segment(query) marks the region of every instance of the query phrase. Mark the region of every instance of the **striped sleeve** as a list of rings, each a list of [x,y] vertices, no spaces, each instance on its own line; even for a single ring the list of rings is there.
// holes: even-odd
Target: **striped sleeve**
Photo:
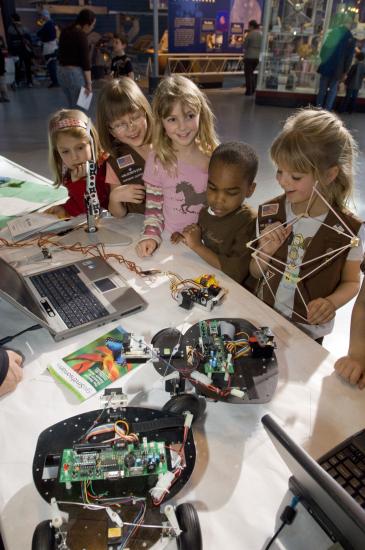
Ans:
[[[161,235],[164,228],[163,205],[163,191],[161,186],[155,185],[145,182],[146,188],[146,203],[143,235],[141,240],[150,239],[155,239],[159,245],[162,239]]]

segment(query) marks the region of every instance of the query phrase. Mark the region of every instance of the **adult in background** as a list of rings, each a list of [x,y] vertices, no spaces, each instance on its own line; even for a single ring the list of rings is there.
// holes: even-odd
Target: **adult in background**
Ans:
[[[34,55],[31,42],[31,38],[29,32],[23,26],[19,14],[15,13],[11,15],[11,23],[7,29],[9,53],[13,56],[18,58],[18,60],[15,64],[15,84],[19,85],[22,79],[22,68],[24,67],[26,82],[29,88],[33,86],[32,71],[32,59]]]
[[[244,43],[245,50],[244,63],[244,69],[246,88],[245,95],[249,96],[255,94],[256,82],[254,72],[259,62],[259,59],[262,41],[262,32],[260,31],[260,27],[256,20],[249,21],[248,30]]]
[[[321,62],[317,70],[320,75],[319,91],[317,96],[316,105],[330,111],[333,107],[336,97],[339,83],[344,77],[350,68],[355,49],[356,41],[350,30],[352,23],[352,19],[349,15],[344,15],[335,26],[328,31],[320,51],[320,58]]]
[[[70,108],[76,108],[81,87],[85,87],[87,95],[92,92],[91,71],[91,65],[89,47],[87,36],[94,28],[96,21],[96,17],[94,12],[88,9],[83,9],[79,13],[74,23],[62,31],[59,40],[59,48],[58,52],[59,64],[57,72],[58,82],[65,94]]]
[[[37,31],[37,36],[43,44],[42,51],[46,64],[48,73],[51,80],[51,83],[49,87],[58,87],[57,72],[57,51],[58,47],[56,27],[51,18],[48,10],[45,9],[41,11],[41,28]]]

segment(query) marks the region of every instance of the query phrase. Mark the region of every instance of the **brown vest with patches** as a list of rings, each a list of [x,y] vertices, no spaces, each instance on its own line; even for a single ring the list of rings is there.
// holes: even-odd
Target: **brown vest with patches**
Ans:
[[[337,218],[333,212],[329,211],[323,223],[329,226],[321,225],[309,244],[302,259],[302,263],[312,260],[309,264],[302,266],[299,272],[299,278],[303,278],[319,266],[322,266],[311,275],[299,282],[298,286],[306,304],[315,299],[328,296],[335,291],[341,281],[341,273],[349,251],[349,247],[335,257],[329,256],[316,260],[321,255],[349,244],[349,232],[344,224],[351,229],[356,236],[361,226],[361,221],[348,211],[343,211],[338,208],[333,208],[340,218]],[[259,206],[258,219],[260,233],[267,225],[278,221],[283,224],[286,220],[285,201],[285,194]],[[263,301],[273,308],[275,300],[274,300],[282,275],[267,266],[266,275],[268,282],[262,281]],[[291,320],[304,323],[303,318],[307,317],[306,309],[297,289],[294,298],[294,306]],[[288,248],[292,236],[291,235],[275,253],[275,258],[285,263],[287,262]],[[269,264],[283,271],[283,265],[272,259]],[[342,231],[340,233],[330,227],[336,227]]]
[[[145,160],[132,148],[125,144],[117,144],[114,149],[113,154],[109,157],[108,162],[118,177],[121,185],[132,184],[140,184],[144,185],[143,176],[145,164]],[[145,201],[141,204],[125,203],[129,213],[140,213],[144,214],[145,210]]]

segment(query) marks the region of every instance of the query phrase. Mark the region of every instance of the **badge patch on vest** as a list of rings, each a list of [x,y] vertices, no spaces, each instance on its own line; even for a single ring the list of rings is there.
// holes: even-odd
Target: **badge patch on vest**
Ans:
[[[126,154],[128,155],[125,155],[116,159],[118,166],[121,169],[125,168],[131,165],[135,164],[134,160],[131,154]]]
[[[266,204],[261,206],[261,214],[263,217],[272,216],[277,214],[279,210],[279,205],[278,203],[275,203],[271,204]]]

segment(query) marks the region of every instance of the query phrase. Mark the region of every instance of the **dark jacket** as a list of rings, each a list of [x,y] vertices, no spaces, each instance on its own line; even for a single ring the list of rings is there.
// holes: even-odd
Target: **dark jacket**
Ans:
[[[362,87],[362,83],[365,76],[365,63],[363,60],[352,65],[348,74],[345,81],[346,88],[350,90],[358,90]]]
[[[0,386],[1,386],[5,379],[7,375],[9,366],[9,358],[7,353],[5,349],[1,348],[0,349]]]

